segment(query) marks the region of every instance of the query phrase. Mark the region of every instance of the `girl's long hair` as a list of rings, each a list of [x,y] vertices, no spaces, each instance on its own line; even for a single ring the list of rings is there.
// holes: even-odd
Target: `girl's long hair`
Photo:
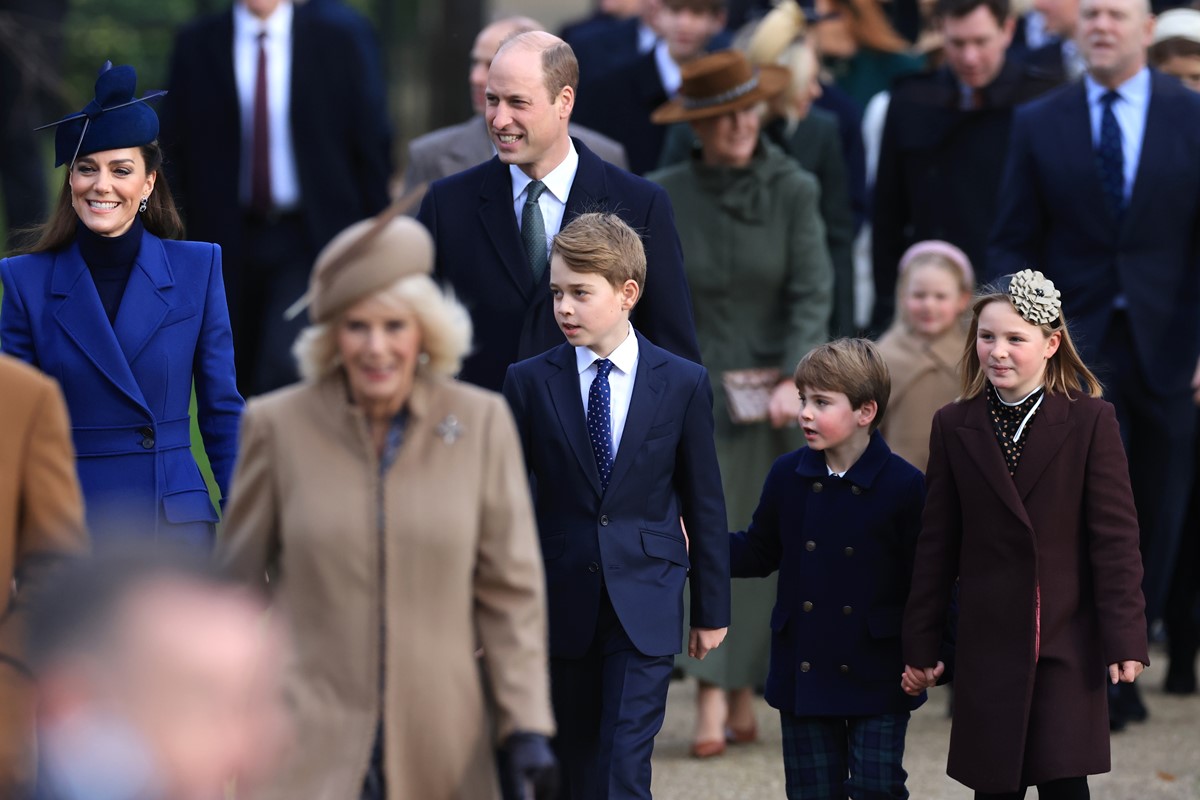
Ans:
[[[1071,337],[1065,316],[1060,312],[1059,318],[1052,323],[1037,326],[1047,339],[1055,332],[1062,334],[1058,350],[1051,356],[1046,365],[1045,382],[1046,392],[1066,394],[1073,391],[1083,393],[1095,398],[1102,397],[1103,388],[1100,382],[1083,361]],[[979,359],[976,347],[980,311],[991,302],[1006,302],[1015,309],[1007,293],[993,291],[978,296],[972,305],[972,316],[960,367],[962,383],[960,401],[976,397],[986,388],[988,381]]]

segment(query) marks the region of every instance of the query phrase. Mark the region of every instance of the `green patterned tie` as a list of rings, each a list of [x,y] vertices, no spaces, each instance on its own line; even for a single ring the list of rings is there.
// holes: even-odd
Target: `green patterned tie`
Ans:
[[[526,201],[523,208],[521,230],[523,243],[530,266],[535,285],[540,283],[548,262],[544,220],[537,200],[547,187],[540,181],[536,180],[528,184]]]

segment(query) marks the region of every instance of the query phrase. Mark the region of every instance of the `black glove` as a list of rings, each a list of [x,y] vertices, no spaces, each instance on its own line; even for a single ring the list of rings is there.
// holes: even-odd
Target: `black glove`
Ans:
[[[504,744],[502,761],[506,763],[508,774],[502,776],[516,792],[512,796],[526,800],[554,800],[558,790],[558,766],[547,737],[537,733],[517,731],[510,735]],[[532,796],[526,788],[532,789]]]

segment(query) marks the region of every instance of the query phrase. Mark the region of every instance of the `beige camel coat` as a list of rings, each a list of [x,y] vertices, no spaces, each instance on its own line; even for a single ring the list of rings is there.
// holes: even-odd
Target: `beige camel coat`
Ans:
[[[492,748],[514,730],[554,733],[548,686],[543,572],[525,470],[510,413],[501,396],[449,380],[419,377],[408,404],[409,416],[403,446],[380,488],[377,459],[362,414],[349,402],[341,373],[321,382],[291,387],[251,401],[243,418],[240,451],[219,550],[221,561],[239,577],[260,583],[268,570],[275,607],[292,623],[295,653],[284,681],[295,724],[295,741],[282,773],[261,796],[283,800],[356,800],[367,768],[379,721],[384,725],[385,767],[389,800],[484,800],[497,794]],[[384,508],[383,531],[377,526],[380,490]]]
[[[966,342],[966,331],[957,326],[931,342],[909,331],[901,324],[896,324],[879,340],[878,346],[891,374],[891,392],[880,430],[892,451],[924,472],[929,458],[929,441],[933,416],[938,409],[955,399],[961,390],[958,364]]]
[[[0,682],[0,798],[17,798],[31,791],[35,771],[31,684],[22,659],[23,619],[20,602],[55,556],[84,551],[87,545],[83,517],[83,502],[75,468],[75,456],[65,402],[57,384],[33,368],[0,354],[0,587]]]

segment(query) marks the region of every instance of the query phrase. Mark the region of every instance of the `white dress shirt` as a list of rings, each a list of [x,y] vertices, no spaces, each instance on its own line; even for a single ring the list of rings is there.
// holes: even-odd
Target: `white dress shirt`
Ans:
[[[1113,103],[1112,108],[1120,129],[1122,144],[1125,201],[1129,201],[1131,195],[1141,152],[1151,91],[1150,71],[1144,66],[1138,73],[1115,89],[1120,98]],[[1109,91],[1087,75],[1085,79],[1093,145],[1098,147],[1103,109],[1102,96]]]
[[[621,344],[607,357],[614,365],[609,374],[610,396],[610,415],[613,439],[613,454],[618,453],[630,405],[639,356],[638,340],[630,323],[627,335]],[[604,357],[587,347],[575,347],[582,400],[586,417],[590,387],[597,374],[596,361]]]
[[[267,57],[267,94],[271,189],[273,206],[281,210],[294,209],[300,202],[298,174],[290,121],[293,4],[290,0],[284,0],[265,21],[251,14],[241,2],[235,3],[233,9],[234,35],[234,67],[241,120],[241,169],[239,191],[243,205],[249,205],[253,147],[255,90],[256,86],[260,33],[266,32],[265,46]]]
[[[651,28],[643,22],[639,20],[637,32],[637,50],[640,55],[648,52],[654,48],[659,39],[658,34]]]
[[[667,97],[672,98],[678,93],[682,82],[681,70],[669,53],[668,46],[665,40],[659,40],[654,49],[656,64],[661,83]]]
[[[543,217],[547,252],[548,254],[552,239],[560,230],[565,213],[566,204],[578,167],[580,157],[569,139],[569,151],[563,161],[541,180],[546,187],[538,199],[538,205]],[[514,208],[518,230],[521,226],[528,185],[533,181],[517,165],[509,165],[513,192]]]

